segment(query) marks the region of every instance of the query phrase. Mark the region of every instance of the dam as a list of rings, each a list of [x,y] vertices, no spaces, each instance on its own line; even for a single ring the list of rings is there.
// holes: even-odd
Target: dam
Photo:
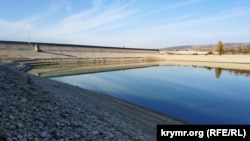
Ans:
[[[111,57],[144,57],[150,55],[154,55],[159,53],[159,49],[148,49],[134,48],[116,47],[94,46],[88,45],[84,45],[62,44],[50,43],[30,42],[8,41],[0,41],[1,57],[14,58],[12,57],[19,58],[28,58],[32,59],[37,58],[90,58]],[[37,47],[38,45],[40,50],[39,52],[35,51],[35,47]]]

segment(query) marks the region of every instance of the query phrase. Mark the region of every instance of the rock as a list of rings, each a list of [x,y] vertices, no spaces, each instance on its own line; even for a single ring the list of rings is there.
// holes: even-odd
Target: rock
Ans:
[[[80,123],[76,121],[73,121],[69,124],[73,127],[81,127],[81,124]]]
[[[30,136],[27,138],[29,141],[33,141],[34,140],[32,136]]]
[[[91,134],[87,134],[87,136],[83,138],[86,140],[92,140],[92,138]]]
[[[61,123],[60,125],[60,122],[57,122],[55,123],[56,127],[60,127]]]
[[[92,137],[92,139],[90,140],[95,141],[99,141],[96,137]]]
[[[109,140],[113,140],[114,136],[112,134],[108,134],[107,137],[104,137]]]
[[[15,120],[16,118],[14,116],[10,115],[9,118],[11,120]]]
[[[16,129],[16,126],[15,125],[11,125],[10,124],[9,129],[14,130]]]
[[[60,115],[61,117],[66,118],[67,118],[67,114],[63,112],[61,112]]]
[[[98,134],[100,132],[96,131],[92,131],[92,135],[94,136]]]
[[[21,102],[26,103],[27,101],[27,99],[25,98],[21,98]]]
[[[13,141],[13,139],[11,138],[7,138],[6,141]]]
[[[17,128],[21,129],[22,127],[23,129],[23,124],[21,123],[17,123]]]
[[[54,136],[56,139],[60,139],[62,137],[60,131],[55,131]]]
[[[82,137],[86,137],[87,136],[87,132],[84,130],[83,129],[81,133]]]
[[[10,107],[9,108],[9,112],[12,113],[16,113],[16,108],[12,106]]]
[[[78,139],[82,136],[75,134],[73,135],[75,139]]]
[[[47,137],[48,133],[47,131],[44,131],[40,133],[40,136],[43,138]]]
[[[105,134],[101,131],[100,133],[99,131],[99,135],[101,135],[101,136]]]
[[[19,140],[23,139],[23,136],[21,135],[17,135],[17,137]]]

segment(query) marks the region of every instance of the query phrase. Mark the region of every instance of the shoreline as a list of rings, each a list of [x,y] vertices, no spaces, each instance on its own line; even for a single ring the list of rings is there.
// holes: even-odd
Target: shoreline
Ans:
[[[221,63],[215,62],[193,61],[160,61],[158,62],[143,62],[139,63],[117,64],[109,64],[89,65],[85,64],[77,65],[71,64],[73,65],[55,65],[41,66],[37,66],[34,68],[28,71],[27,73],[41,77],[46,78],[64,76],[75,75],[92,73],[96,73],[110,71],[115,71],[131,69],[160,66],[183,66],[196,67],[200,67],[209,69],[213,69],[228,70],[232,72],[245,74],[249,74],[250,72],[250,64],[246,63],[241,64],[239,63]]]
[[[250,65],[250,54],[244,55],[230,55],[224,54],[220,55],[158,55],[163,57],[160,57],[166,60],[178,60],[193,61],[216,62],[233,63],[249,63]]]
[[[0,96],[1,121],[0,129],[1,133],[0,137],[3,139],[19,139],[31,139],[29,140],[44,139],[52,140],[59,139],[70,139],[77,140],[81,138],[87,139],[108,140],[156,140],[156,124],[188,124],[184,122],[131,103],[103,94],[84,89],[78,87],[44,78],[38,77],[15,70],[16,63],[0,65],[1,98]]]

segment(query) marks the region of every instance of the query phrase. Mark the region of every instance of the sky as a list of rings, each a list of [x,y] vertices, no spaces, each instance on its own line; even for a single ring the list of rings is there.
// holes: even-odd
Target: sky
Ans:
[[[225,43],[250,43],[250,0],[21,0],[0,0],[0,40],[8,40],[34,42],[61,43],[120,47],[143,48],[160,48],[187,45],[194,45],[215,44],[220,40]]]

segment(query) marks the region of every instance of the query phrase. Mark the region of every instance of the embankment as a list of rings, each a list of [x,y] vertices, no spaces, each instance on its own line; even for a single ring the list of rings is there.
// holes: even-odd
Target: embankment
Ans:
[[[81,45],[59,44],[40,43],[34,42],[30,43],[24,42],[18,42],[0,41],[0,60],[14,60],[19,62],[22,64],[29,64],[33,68],[37,66],[46,65],[68,65],[77,64],[86,65],[95,64],[93,65],[102,64],[123,64],[144,62],[148,62],[158,60],[158,49],[149,49],[129,48],[109,47],[93,46]],[[38,51],[36,47],[39,47],[39,51]],[[28,70],[27,68],[24,70]]]
[[[0,128],[0,140],[79,140],[83,139],[90,140],[122,140],[126,141],[133,140],[156,140],[156,124],[183,124],[185,123],[175,119],[122,100],[117,99],[110,96],[83,89],[78,87],[27,74],[16,70],[15,68],[18,64],[13,62],[5,63],[0,64],[0,109],[1,113]]]
[[[147,57],[158,54],[158,50],[156,49],[150,49],[128,48],[111,47],[91,46],[81,45],[59,44],[38,43],[32,42],[34,43],[19,42],[2,42],[4,41],[0,42],[0,57],[6,59],[29,59],[60,58],[126,58],[130,57],[134,58],[143,57]],[[35,46],[39,46],[39,52],[35,52]]]
[[[58,44],[38,43],[32,42],[34,43],[18,42],[0,41],[0,60],[14,60],[24,64],[27,63],[33,67],[41,65],[50,65],[57,64],[61,65],[76,64],[86,65],[95,64],[93,65],[102,64],[118,64],[139,63],[157,61],[178,61],[177,63],[181,62],[189,64],[193,62],[198,65],[205,66],[209,65],[214,66],[220,66],[232,69],[239,69],[239,63],[240,65],[240,69],[246,69],[250,70],[250,55],[172,55],[159,53],[159,50],[155,49],[148,49],[109,47],[94,46],[80,45]],[[35,45],[39,45],[40,52],[35,52]]]
[[[131,69],[155,66],[156,66],[160,65],[156,62],[139,62],[137,63],[131,63],[113,64],[84,64],[74,65],[76,64],[70,65],[71,64],[65,65],[49,65],[37,66],[29,71],[27,72],[30,74],[36,75],[36,76],[49,78],[50,77],[68,76],[71,75],[77,75],[89,73],[101,72],[119,70]]]
[[[138,50],[138,53],[123,51],[119,53],[115,50],[103,52],[93,50],[82,52],[80,50],[76,51],[71,47],[66,51],[60,47],[41,47],[42,52],[35,52],[33,47],[28,44],[6,45],[1,44],[0,47],[0,103],[1,118],[0,123],[0,140],[79,140],[83,139],[88,140],[122,140],[126,141],[133,140],[156,140],[156,124],[185,124],[184,122],[131,103],[121,100],[112,97],[104,94],[98,93],[70,85],[39,77],[21,72],[29,69],[28,64],[34,65],[36,63],[67,64],[75,63],[79,61],[87,62],[95,64],[95,60],[97,60],[96,64],[106,62],[108,66],[112,61],[117,63],[126,62],[127,66],[131,62],[143,61],[142,58],[149,57],[148,61],[156,52]],[[94,58],[93,60],[85,58]],[[95,55],[99,55],[97,58]]]
[[[186,65],[190,65],[190,66],[194,65],[204,67],[212,67],[230,69],[235,69],[250,70],[250,55],[161,55],[161,60],[165,60],[167,62],[161,62],[160,65],[169,64]]]

